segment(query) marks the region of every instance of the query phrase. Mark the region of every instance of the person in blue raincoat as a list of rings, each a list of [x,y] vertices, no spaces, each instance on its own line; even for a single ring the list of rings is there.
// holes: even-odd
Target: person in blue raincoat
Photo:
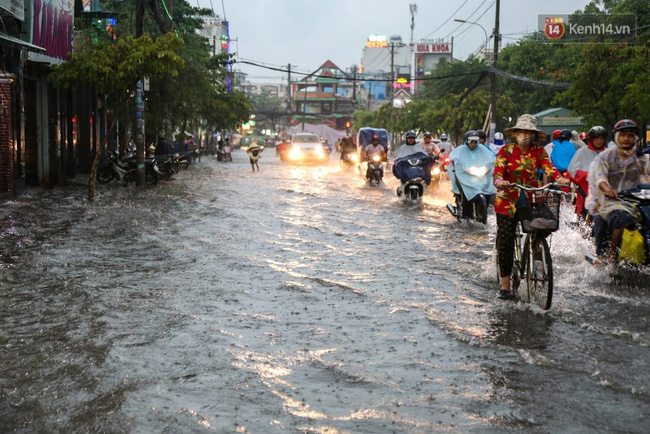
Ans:
[[[572,135],[571,131],[567,130],[561,130],[558,141],[553,143],[554,145],[550,154],[550,158],[552,163],[559,172],[564,175],[566,172],[576,152],[576,148],[574,144],[569,141],[571,139]]]
[[[496,189],[493,183],[493,175],[496,158],[492,151],[487,146],[479,146],[479,137],[476,131],[470,130],[465,135],[465,143],[453,150],[450,156],[451,163],[447,169],[452,186],[452,190],[457,200],[457,204],[469,204],[477,195],[482,194],[485,196],[488,203],[492,203],[494,195],[496,194]],[[468,210],[462,209],[462,217],[465,218],[469,215]],[[461,194],[465,196],[466,200],[463,203]]]

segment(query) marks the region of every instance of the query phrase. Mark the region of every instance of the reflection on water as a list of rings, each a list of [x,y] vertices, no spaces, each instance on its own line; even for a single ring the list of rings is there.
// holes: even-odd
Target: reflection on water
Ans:
[[[0,331],[0,416],[5,430],[59,432],[255,432],[282,431],[317,432],[369,432],[496,431],[521,428],[552,432],[576,430],[643,432],[650,400],[647,386],[650,382],[647,293],[613,286],[582,259],[589,243],[564,224],[551,240],[557,286],[551,311],[497,299],[493,254],[495,218],[490,214],[487,226],[455,220],[444,207],[453,198],[445,181],[437,191],[427,191],[420,206],[408,207],[394,194],[398,182],[387,172],[383,186],[368,186],[357,172],[341,170],[335,158],[326,166],[290,166],[271,158],[261,160],[261,172],[252,174],[244,152],[235,151],[233,164],[222,164],[208,158],[155,189],[139,190],[102,185],[95,205],[85,204],[83,190],[41,192],[4,206],[0,212],[0,314],[5,321]]]

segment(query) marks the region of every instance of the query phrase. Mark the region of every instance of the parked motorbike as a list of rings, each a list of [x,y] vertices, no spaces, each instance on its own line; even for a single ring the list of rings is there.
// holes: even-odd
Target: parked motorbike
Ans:
[[[393,166],[393,174],[403,183],[397,190],[397,195],[403,197],[406,201],[413,202],[419,202],[424,193],[426,186],[430,184],[431,180],[431,168],[434,162],[434,158],[422,152],[418,153],[398,159]]]
[[[116,179],[123,182],[125,186],[132,182],[135,182],[137,178],[137,167],[135,155],[133,152],[126,153],[120,160],[118,151],[114,151],[108,156],[108,160],[97,170],[97,178],[98,182],[104,184]],[[160,175],[160,171],[154,159],[149,157],[145,159],[145,183],[148,185],[156,185]]]
[[[458,219],[470,219],[485,224],[487,221],[487,210],[489,202],[489,197],[495,193],[494,187],[492,183],[492,178],[493,166],[471,166],[462,171],[457,171],[453,164],[449,168],[449,176],[452,183],[452,187],[456,200],[455,205],[447,204],[447,209],[452,215]]]

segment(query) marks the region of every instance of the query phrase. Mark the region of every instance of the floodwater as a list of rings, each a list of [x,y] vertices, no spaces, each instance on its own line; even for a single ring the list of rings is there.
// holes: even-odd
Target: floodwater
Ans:
[[[649,283],[646,275],[621,284],[582,260],[590,244],[565,224],[551,238],[556,287],[551,311],[498,299],[492,250],[496,228],[493,214],[486,225],[456,222],[446,211],[448,183],[427,194],[420,206],[406,206],[395,194],[396,181],[388,176],[384,187],[367,187],[357,173],[341,171],[334,161],[325,167],[290,166],[280,162],[270,149],[265,152],[260,173],[251,173],[245,153],[236,150],[233,163],[220,163],[208,156],[167,182],[143,190],[112,184],[99,187],[95,203],[86,203],[84,187],[28,191],[16,200],[3,203],[0,216],[0,432],[247,432],[370,433],[401,432],[507,432],[519,430],[547,432],[647,432],[650,425]]]

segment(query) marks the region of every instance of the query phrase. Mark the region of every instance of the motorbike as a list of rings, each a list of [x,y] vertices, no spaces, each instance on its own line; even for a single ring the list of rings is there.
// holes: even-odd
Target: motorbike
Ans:
[[[433,188],[437,188],[444,175],[443,174],[440,162],[436,161],[433,165],[431,171],[431,187]]]
[[[650,184],[641,184],[635,188],[622,191],[618,195],[620,199],[633,204],[639,212],[641,219],[634,230],[628,230],[624,233],[618,260],[634,267],[650,267]],[[595,256],[589,254],[584,257],[587,261],[593,264],[597,262]]]
[[[378,185],[382,182],[383,174],[383,163],[381,160],[380,156],[376,155],[367,162],[368,168],[367,174],[368,176],[368,181],[377,185]]]
[[[359,161],[357,151],[349,151],[347,152],[343,152],[341,156],[341,163],[344,167],[351,168],[356,167]]]
[[[228,144],[224,146],[217,149],[217,159],[218,161],[227,162],[232,162],[231,148]]]
[[[137,178],[137,166],[134,152],[130,152],[120,159],[117,151],[113,151],[108,157],[108,160],[97,170],[97,178],[98,182],[104,184],[116,179],[122,181],[125,186],[132,182],[135,182]],[[148,185],[156,185],[159,179],[160,171],[154,158],[148,157],[145,160],[145,183]]]
[[[424,193],[426,186],[430,184],[431,180],[431,168],[436,159],[422,152],[421,152],[401,158],[395,161],[393,168],[393,174],[403,183],[397,190],[397,195],[403,197],[406,201],[414,203],[420,201]]]
[[[489,171],[488,167],[484,166],[472,166],[467,169],[467,173],[475,179],[468,179],[462,176],[459,178],[455,173],[452,182],[458,189],[459,193],[455,192],[456,204],[454,205],[447,203],[447,209],[452,215],[458,219],[470,219],[485,224],[487,221],[487,211],[489,200],[489,196],[492,194],[491,189],[486,188],[480,189],[479,185],[486,181],[490,182],[492,178],[486,179]]]

